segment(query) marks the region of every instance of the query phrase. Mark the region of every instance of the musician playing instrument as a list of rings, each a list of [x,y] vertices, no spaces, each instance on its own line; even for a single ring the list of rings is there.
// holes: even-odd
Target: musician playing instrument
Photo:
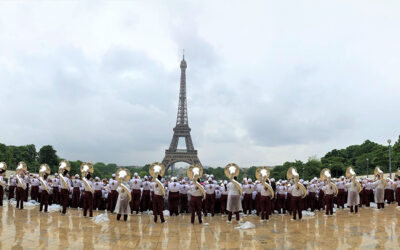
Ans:
[[[139,214],[140,209],[141,191],[142,181],[139,176],[138,173],[134,173],[134,177],[130,180],[129,184],[131,189],[131,193],[132,199],[130,206],[131,206],[131,213],[132,215],[133,211],[136,211],[136,214]]]
[[[204,185],[204,189],[206,194],[204,210],[204,216],[207,216],[210,211],[211,214],[213,218],[215,214],[215,194],[216,186],[213,181],[212,177],[209,177],[208,180],[208,181],[209,182]]]
[[[377,179],[374,183],[375,191],[375,201],[377,204],[377,208],[379,209],[383,209],[384,207],[384,190],[387,185],[387,183],[383,178],[383,173],[378,166],[377,168],[376,166],[374,173],[374,174]]]
[[[87,210],[89,210],[89,217],[93,217],[93,200],[94,186],[91,180],[91,176],[94,172],[93,165],[90,163],[83,162],[80,167],[81,175],[83,186],[83,214],[85,218],[87,214]]]
[[[40,200],[40,207],[39,211],[40,213],[43,209],[44,206],[44,212],[47,213],[48,211],[48,204],[50,193],[50,186],[47,181],[48,176],[50,173],[50,167],[46,164],[42,164],[39,169],[39,183],[41,187]]]
[[[112,179],[110,179],[108,185],[110,192],[108,195],[108,210],[112,213],[114,212],[117,202],[118,196],[119,194],[117,190],[119,185],[117,180],[116,179],[116,174],[112,174]]]
[[[17,185],[16,194],[17,208],[23,209],[23,203],[25,199],[25,189],[27,189],[27,185],[25,177],[26,177],[25,174],[27,171],[27,167],[25,163],[21,161],[21,162],[18,163],[16,170],[16,179],[18,184]]]
[[[238,222],[240,221],[240,217],[239,212],[243,210],[241,201],[241,197],[243,193],[243,191],[240,183],[238,183],[237,178],[239,174],[239,168],[236,164],[232,163],[229,163],[225,168],[225,174],[230,180],[230,181],[227,186],[228,192],[227,206],[228,216],[228,223],[233,223],[231,222],[232,218],[232,214],[235,213],[236,217],[236,221]]]
[[[147,211],[150,209],[150,189],[151,182],[150,182],[148,177],[146,176],[144,176],[144,179],[142,183],[143,189],[142,193],[141,206],[141,210],[142,212]]]
[[[7,183],[5,182],[4,178],[6,174],[6,172],[7,166],[5,162],[0,162],[0,206],[3,206],[3,201],[4,191]]]
[[[154,220],[155,224],[159,215],[162,223],[166,222],[165,221],[163,213],[164,205],[165,190],[163,184],[161,183],[161,179],[165,172],[165,167],[162,163],[156,162],[152,164],[151,164],[149,168],[150,175],[153,177],[154,181],[151,186],[153,190],[154,194],[153,195],[153,210]]]
[[[124,221],[127,221],[128,216],[131,212],[129,203],[132,199],[132,197],[129,189],[125,184],[126,182],[127,184],[130,178],[130,171],[124,168],[119,168],[115,176],[116,176],[117,181],[118,185],[117,191],[118,193],[118,197],[116,205],[114,212],[117,213],[117,220],[119,221],[121,217],[121,215],[124,215]]]

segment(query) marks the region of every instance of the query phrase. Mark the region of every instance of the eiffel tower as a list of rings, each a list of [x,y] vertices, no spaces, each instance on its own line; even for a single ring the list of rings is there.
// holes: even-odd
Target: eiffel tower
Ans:
[[[162,162],[166,167],[167,170],[172,165],[177,162],[185,162],[189,164],[201,164],[199,159],[197,155],[197,150],[195,150],[193,144],[190,133],[191,130],[188,124],[187,104],[186,91],[186,71],[187,65],[183,54],[183,58],[180,64],[181,71],[180,88],[178,109],[176,125],[173,130],[174,132],[171,143],[169,149],[165,150],[165,154],[164,158]],[[178,149],[178,142],[181,137],[185,138],[186,149]]]

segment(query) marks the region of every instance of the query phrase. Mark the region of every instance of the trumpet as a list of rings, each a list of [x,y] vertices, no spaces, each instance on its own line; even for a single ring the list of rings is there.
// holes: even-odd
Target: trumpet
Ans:
[[[266,167],[259,167],[256,171],[255,175],[257,179],[261,182],[264,187],[270,191],[271,195],[271,199],[275,198],[274,197],[274,191],[272,187],[267,183],[266,182],[270,175],[270,169],[269,169]]]
[[[195,165],[190,165],[187,171],[187,176],[188,176],[190,180],[192,180],[194,184],[201,192],[203,196],[203,200],[206,196],[206,194],[203,186],[197,181],[203,174],[203,167],[199,164],[193,164]]]
[[[287,179],[289,180],[293,179],[295,185],[303,191],[302,199],[306,197],[307,193],[307,191],[303,184],[299,183],[299,175],[295,167],[290,167],[287,172]]]
[[[118,182],[120,187],[127,193],[129,198],[129,203],[132,199],[132,197],[129,188],[122,182],[128,182],[130,179],[130,174],[129,170],[128,170],[124,168],[119,168],[116,173],[116,178]]]
[[[50,193],[50,190],[48,189],[48,185],[45,183],[43,178],[45,175],[49,175],[51,171],[50,172],[50,168],[48,164],[42,164],[41,166],[40,164],[39,173],[39,181],[40,181],[42,186],[47,193]]]
[[[334,195],[335,197],[338,193],[338,189],[337,186],[333,183],[331,181],[331,174],[329,169],[328,168],[324,168],[323,170],[322,168],[320,175],[320,179],[323,181],[327,180],[329,186],[331,186],[335,191]]]
[[[382,170],[380,170],[379,166],[377,166],[374,171],[374,175],[377,179],[378,175],[381,181],[382,181],[384,185],[384,190],[388,185],[388,184],[386,180],[384,178],[384,174]]]
[[[89,174],[93,174],[94,170],[92,163],[89,163],[83,162],[80,167],[81,174],[82,178],[82,181],[87,189],[88,190],[92,193],[93,196],[94,192],[91,186],[86,178],[87,175]]]
[[[63,175],[64,171],[70,171],[70,165],[68,161],[66,160],[62,160],[59,164],[59,172],[60,180],[62,184],[63,187],[69,191],[70,191],[70,188],[68,184],[65,180]]]
[[[162,183],[158,180],[158,176],[163,176],[165,172],[166,168],[165,167],[162,163],[157,162],[150,164],[149,171],[150,175],[152,176],[156,184],[160,187],[162,194],[163,197],[165,197],[166,193],[165,189]]]
[[[362,190],[361,184],[357,181],[356,176],[356,174],[352,167],[348,167],[346,170],[346,177],[348,178],[352,178],[352,180],[353,184],[357,185],[358,191],[359,194]]]
[[[239,175],[240,170],[238,165],[234,163],[230,163],[225,167],[224,172],[227,178],[229,178],[231,182],[235,185],[238,190],[239,190],[240,196],[242,196],[243,192],[241,185],[233,178],[236,177]]]
[[[27,187],[25,183],[21,179],[20,175],[21,173],[25,173],[27,170],[27,166],[25,162],[22,161],[18,163],[16,170],[16,178],[21,187],[25,190]]]

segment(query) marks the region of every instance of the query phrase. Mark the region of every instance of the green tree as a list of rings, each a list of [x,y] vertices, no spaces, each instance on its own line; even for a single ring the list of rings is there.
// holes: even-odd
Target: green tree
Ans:
[[[56,152],[51,145],[45,145],[47,146],[43,146],[39,151],[38,156],[38,163],[41,164],[48,164],[50,167],[52,173],[54,173],[58,171],[58,158],[56,154]]]

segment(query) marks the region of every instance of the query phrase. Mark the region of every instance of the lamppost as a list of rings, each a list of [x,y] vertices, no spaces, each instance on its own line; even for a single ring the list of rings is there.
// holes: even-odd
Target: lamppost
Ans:
[[[369,160],[370,159],[366,158],[367,164],[367,177],[368,179],[368,175],[369,171],[368,172],[369,164]]]
[[[391,147],[390,143],[391,145],[391,141],[389,138],[387,141],[389,145],[389,177],[391,180],[391,173],[392,175],[391,168]]]

